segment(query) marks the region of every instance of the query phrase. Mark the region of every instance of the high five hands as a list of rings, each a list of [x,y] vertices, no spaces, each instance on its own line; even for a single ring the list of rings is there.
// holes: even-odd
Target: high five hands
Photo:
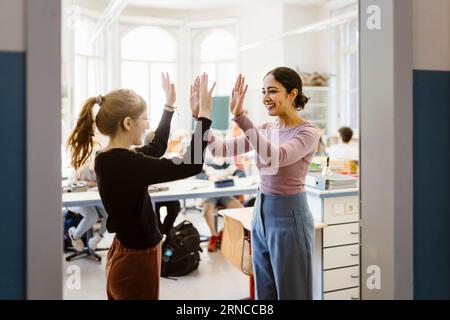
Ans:
[[[171,83],[169,74],[166,72],[165,74],[161,72],[162,87],[165,93],[166,97],[166,105],[172,107],[173,107],[176,100],[176,95],[175,84]]]
[[[191,85],[190,92],[190,96],[189,101],[192,113],[194,118],[203,117],[209,118],[212,106],[212,93],[215,87],[216,83],[212,85],[211,89],[208,89],[208,76],[205,72],[201,75],[196,77],[193,85]]]
[[[232,94],[229,105],[231,113],[236,117],[237,117],[243,114],[244,112],[243,102],[248,88],[248,85],[245,84],[245,79],[240,73],[236,81],[235,85],[232,91]]]
[[[212,88],[208,91],[207,89],[208,75],[204,73],[202,75],[196,77],[194,83],[190,88],[190,96],[189,101],[192,113],[195,118],[197,118],[199,114],[199,109],[201,97],[200,91],[204,93],[204,103],[209,103],[209,111],[210,113],[211,101],[211,94],[214,88],[216,83],[214,83]],[[248,87],[245,83],[245,79],[240,73],[236,81],[235,85],[233,89],[229,105],[231,113],[236,117],[243,115],[244,111],[243,103]]]

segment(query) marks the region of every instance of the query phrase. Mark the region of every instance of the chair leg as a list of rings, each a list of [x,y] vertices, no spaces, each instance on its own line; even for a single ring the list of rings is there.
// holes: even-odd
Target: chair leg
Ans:
[[[214,224],[216,232],[219,233],[218,226],[218,216],[217,212],[215,212],[214,217]]]
[[[181,200],[183,201],[183,205],[181,206],[180,213],[185,214],[189,208],[189,210],[193,210],[197,211],[202,212],[202,209],[195,206],[188,206],[186,205],[186,201],[185,199]]]
[[[91,257],[95,258],[98,262],[101,262],[102,258],[101,256],[96,253],[96,251],[105,251],[110,249],[108,248],[99,248],[94,251],[88,248],[85,248],[84,250],[80,252],[76,252],[66,257],[65,260],[69,262],[83,257]]]

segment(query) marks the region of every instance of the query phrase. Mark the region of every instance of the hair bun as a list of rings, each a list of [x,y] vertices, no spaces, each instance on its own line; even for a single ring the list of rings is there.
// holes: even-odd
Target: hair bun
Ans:
[[[307,104],[310,99],[311,98],[306,97],[303,93],[302,91],[296,98],[296,107],[298,111],[300,111],[304,109],[306,104]]]

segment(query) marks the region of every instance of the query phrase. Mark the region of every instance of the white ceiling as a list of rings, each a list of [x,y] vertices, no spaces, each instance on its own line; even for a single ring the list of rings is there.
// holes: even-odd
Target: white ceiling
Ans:
[[[198,9],[221,8],[233,7],[250,6],[256,7],[262,5],[274,4],[278,3],[283,4],[312,5],[317,5],[325,2],[328,0],[131,0],[129,5],[138,6],[153,7],[169,9],[177,9],[181,10]]]

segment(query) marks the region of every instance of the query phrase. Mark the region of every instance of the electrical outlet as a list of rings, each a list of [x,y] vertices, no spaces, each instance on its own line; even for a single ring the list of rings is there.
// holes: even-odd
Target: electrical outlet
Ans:
[[[357,212],[357,203],[353,202],[349,202],[345,204],[345,214],[353,214]]]

